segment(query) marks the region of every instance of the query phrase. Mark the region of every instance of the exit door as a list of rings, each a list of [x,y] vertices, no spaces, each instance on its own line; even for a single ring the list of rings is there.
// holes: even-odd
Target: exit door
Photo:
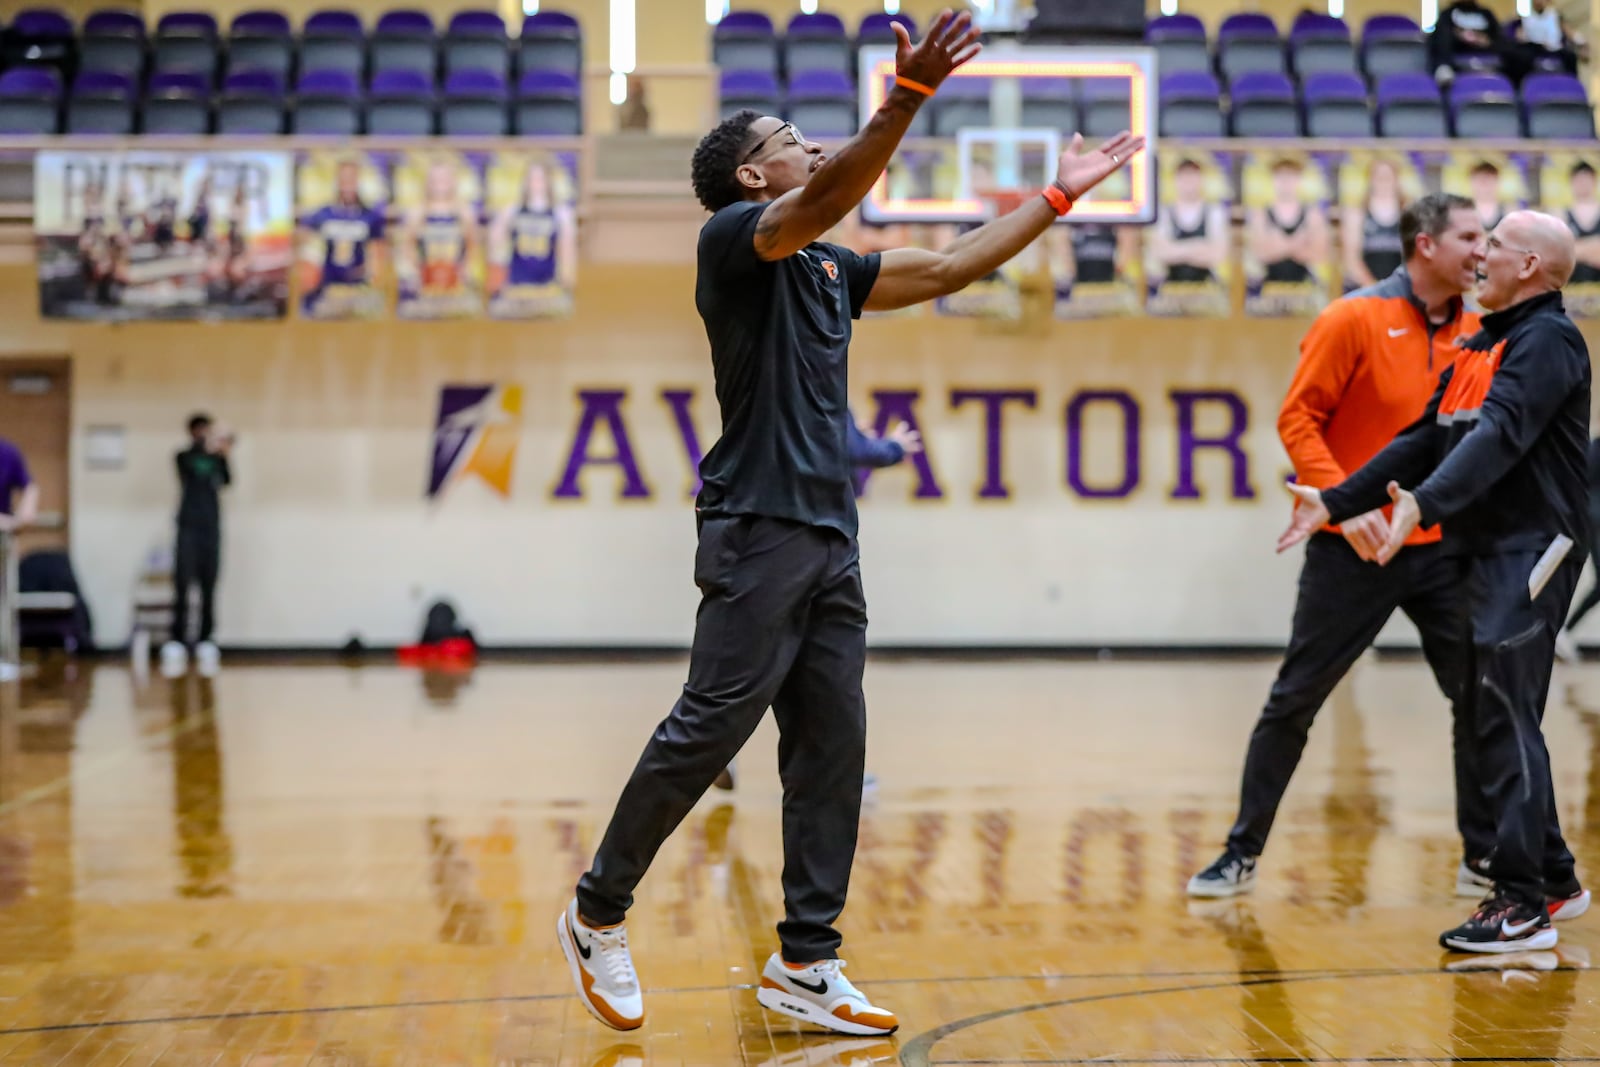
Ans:
[[[40,495],[38,524],[17,535],[17,548],[22,555],[38,549],[66,549],[68,544],[69,460],[71,424],[71,382],[70,361],[65,358],[0,360],[0,434],[20,448]]]

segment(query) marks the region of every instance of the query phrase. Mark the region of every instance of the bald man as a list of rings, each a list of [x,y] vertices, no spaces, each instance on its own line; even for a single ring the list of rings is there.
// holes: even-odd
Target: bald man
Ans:
[[[1554,660],[1554,646],[1585,559],[1573,546],[1588,543],[1586,468],[1591,372],[1585,341],[1563,310],[1561,295],[1575,264],[1574,239],[1564,223],[1550,215],[1523,211],[1508,214],[1475,249],[1478,300],[1486,310],[1479,332],[1463,342],[1420,419],[1341,485],[1323,491],[1292,484],[1297,501],[1291,525],[1278,543],[1281,552],[1331,521],[1343,521],[1392,500],[1395,506],[1377,561],[1387,564],[1415,528],[1441,522],[1446,549],[1461,556],[1472,627],[1467,677],[1473,680],[1458,713],[1470,715],[1480,776],[1497,817],[1497,841],[1489,870],[1495,886],[1467,922],[1440,935],[1441,946],[1463,952],[1508,952],[1551,948],[1559,939],[1551,919],[1576,918],[1589,904],[1560,831],[1541,723]]]

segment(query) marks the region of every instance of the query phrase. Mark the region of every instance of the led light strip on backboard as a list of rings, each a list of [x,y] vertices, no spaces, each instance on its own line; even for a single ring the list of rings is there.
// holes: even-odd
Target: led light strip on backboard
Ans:
[[[1152,49],[1137,47],[1114,50],[1095,48],[1012,47],[1007,49],[987,48],[977,59],[956,70],[944,86],[959,78],[996,78],[1129,79],[1130,132],[1145,136],[1152,144],[1129,164],[1129,196],[1080,202],[1067,219],[1074,222],[1141,223],[1154,221],[1156,181],[1154,159],[1155,55]],[[991,205],[980,196],[960,195],[935,199],[890,197],[887,175],[876,183],[862,207],[868,222],[980,222],[991,216]],[[894,79],[894,49],[884,46],[862,48],[859,59],[861,121],[863,126],[883,103]],[[1063,146],[1069,143],[1073,130],[1048,131],[1013,128],[966,128],[955,138],[944,138],[958,149],[962,184],[966,184],[972,146],[979,144],[1046,144],[1052,132]],[[1086,138],[1086,149],[1102,140]],[[938,107],[933,100],[923,108]]]

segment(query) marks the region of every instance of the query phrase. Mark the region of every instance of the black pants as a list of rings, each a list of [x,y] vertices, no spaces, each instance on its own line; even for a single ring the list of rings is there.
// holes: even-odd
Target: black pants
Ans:
[[[1569,556],[1554,572],[1537,597],[1530,600],[1529,579],[1542,553],[1530,550],[1473,558],[1467,562],[1467,591],[1472,631],[1470,684],[1463,705],[1475,739],[1485,789],[1498,821],[1490,874],[1501,892],[1543,907],[1546,888],[1572,890],[1574,860],[1561,835],[1548,754],[1542,733],[1542,719],[1553,667],[1555,640],[1582,569],[1582,558]]]
[[[1305,746],[1311,724],[1330,693],[1377,636],[1396,609],[1404,611],[1420,632],[1423,653],[1443,693],[1452,702],[1457,821],[1467,858],[1486,858],[1494,847],[1494,821],[1473,759],[1474,745],[1460,697],[1467,674],[1467,624],[1461,561],[1445,555],[1438,544],[1407,547],[1385,567],[1362,561],[1340,534],[1315,534],[1307,543],[1288,650],[1249,743],[1243,774],[1239,815],[1227,841],[1229,849],[1249,857],[1261,855],[1285,792]]]
[[[220,566],[220,530],[216,528],[179,526],[174,561],[174,605],[172,639],[181,643],[189,643],[188,608],[189,590],[198,584],[200,600],[200,616],[197,642],[210,641],[214,627],[214,594]]]
[[[626,785],[590,870],[578,882],[580,914],[595,924],[620,923],[633,900],[633,891],[664,841],[749,738],[770,705],[780,726],[779,768],[784,790],[783,823],[785,919],[777,926],[784,958],[797,964],[834,957],[842,940],[832,925],[844,907],[857,838],[865,753],[864,669],[866,616],[856,541],[837,531],[767,518],[739,517],[703,520],[695,562],[695,580],[701,591],[687,683],[677,704],[656,729]]]

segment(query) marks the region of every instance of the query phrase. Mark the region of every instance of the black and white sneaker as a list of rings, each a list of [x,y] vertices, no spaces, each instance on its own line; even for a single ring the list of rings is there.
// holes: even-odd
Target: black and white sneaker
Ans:
[[[1485,900],[1465,923],[1440,935],[1440,946],[1454,951],[1499,953],[1539,951],[1553,948],[1558,940],[1558,933],[1552,926],[1549,914],[1545,907],[1527,904],[1497,893]]]
[[[1190,879],[1187,886],[1188,894],[1196,897],[1213,898],[1230,897],[1249,892],[1253,889],[1257,862],[1255,858],[1243,856],[1229,850],[1224,852],[1213,864]]]

